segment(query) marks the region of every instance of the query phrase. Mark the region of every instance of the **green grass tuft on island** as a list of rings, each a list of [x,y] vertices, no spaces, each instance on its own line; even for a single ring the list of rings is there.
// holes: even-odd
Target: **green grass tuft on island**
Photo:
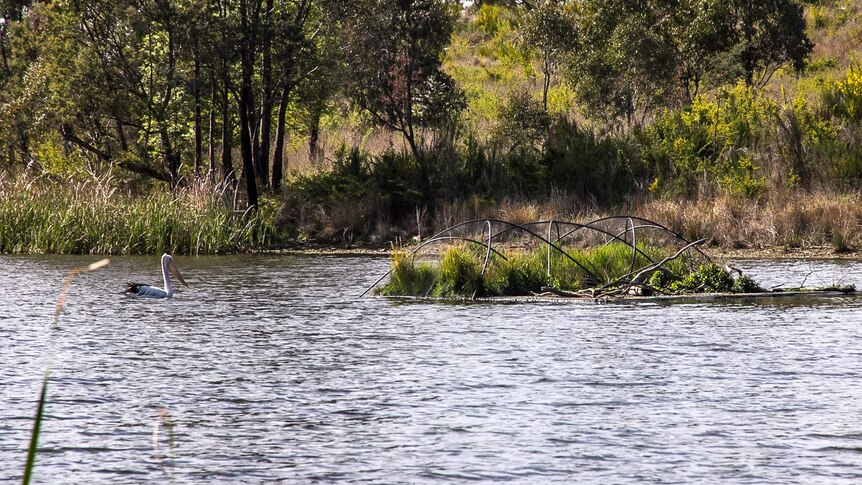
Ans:
[[[403,249],[394,250],[391,257],[392,268],[388,282],[376,290],[377,295],[449,298],[506,297],[552,294],[561,296],[660,295],[723,293],[757,293],[765,291],[751,277],[740,275],[735,278],[725,269],[711,262],[696,262],[690,257],[673,258],[676,251],[655,246],[638,244],[639,252],[633,255],[632,247],[621,243],[610,244],[588,248],[562,248],[566,252],[551,251],[549,259],[547,247],[539,247],[529,250],[507,250],[492,254],[485,266],[487,253],[484,248],[459,244],[450,245],[440,253],[439,261],[417,261]]]

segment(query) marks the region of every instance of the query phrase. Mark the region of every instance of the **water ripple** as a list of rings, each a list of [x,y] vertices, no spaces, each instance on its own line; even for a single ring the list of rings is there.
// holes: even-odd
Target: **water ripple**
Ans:
[[[116,293],[128,279],[156,280],[154,258],[118,258],[101,272],[82,275],[74,285],[59,325],[51,325],[54,299],[66,270],[92,257],[0,257],[0,460],[0,481],[19,479],[46,357],[52,353],[53,368],[36,475],[39,482],[122,483],[349,482],[384,483],[484,482],[745,483],[858,483],[862,475],[862,428],[857,424],[862,405],[861,299],[853,298],[630,305],[480,304],[409,303],[357,297],[388,265],[382,258],[236,256],[217,258],[177,258],[191,286],[167,302],[126,299]],[[862,265],[852,262],[740,262],[736,265],[771,285],[828,282],[862,276]]]

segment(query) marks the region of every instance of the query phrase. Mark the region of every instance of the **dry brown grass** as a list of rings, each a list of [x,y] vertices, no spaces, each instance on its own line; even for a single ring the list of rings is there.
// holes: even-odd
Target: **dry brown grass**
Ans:
[[[809,36],[815,44],[815,48],[812,58],[817,59],[834,59],[838,61],[838,68],[842,70],[848,67],[848,63],[859,57],[862,40],[862,0],[833,0],[822,5],[814,5],[809,7],[806,12],[806,17],[809,27]]]
[[[642,198],[617,209],[599,210],[592,206],[578,203],[562,195],[556,195],[543,202],[508,199],[498,205],[477,200],[444,205],[432,222],[435,231],[466,220],[486,218],[499,218],[518,223],[555,219],[583,222],[610,215],[629,214],[653,220],[666,226],[690,240],[707,239],[709,245],[726,249],[762,249],[775,247],[798,248],[830,247],[838,252],[853,248],[862,248],[862,193],[854,192],[844,193],[821,190],[809,193],[791,192],[776,193],[759,200],[747,199],[725,195],[697,200]]]
[[[401,135],[381,128],[365,128],[360,123],[353,127],[341,126],[325,128],[320,131],[318,144],[319,154],[317,158],[312,159],[309,152],[308,137],[304,135],[289,145],[286,154],[286,171],[291,173],[314,174],[330,169],[336,153],[340,146],[359,147],[364,153],[380,154],[392,149],[397,151],[408,150]]]
[[[707,238],[713,244],[727,249],[742,248],[764,248],[776,246],[805,248],[809,247],[832,246],[838,251],[862,245],[860,230],[862,223],[862,196],[858,193],[834,193],[819,191],[805,194],[795,193],[784,193],[773,195],[760,201],[722,196],[709,200],[691,201],[651,200],[638,207],[638,215],[661,222],[690,239]]]

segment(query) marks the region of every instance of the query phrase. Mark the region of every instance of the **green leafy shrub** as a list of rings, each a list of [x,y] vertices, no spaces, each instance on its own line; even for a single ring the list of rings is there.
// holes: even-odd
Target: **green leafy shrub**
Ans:
[[[696,271],[691,272],[684,276],[682,280],[671,283],[670,289],[676,292],[691,292],[722,293],[732,291],[734,284],[734,279],[727,271],[713,263],[709,263],[704,265],[700,265]]]
[[[732,287],[731,290],[734,293],[762,293],[767,291],[759,285],[751,278],[745,275],[741,275],[736,278]]]
[[[590,200],[605,204],[619,202],[636,188],[635,180],[641,171],[635,161],[638,157],[631,155],[632,149],[624,138],[597,137],[592,131],[584,129],[568,119],[562,118],[557,120],[552,127],[546,144],[544,153],[539,162],[543,168],[546,175],[546,184],[560,191],[576,196],[582,200]]]
[[[843,79],[834,82],[831,87],[825,90],[823,94],[824,105],[829,109],[832,115],[842,119],[846,119],[856,122],[862,121],[862,66],[857,65],[850,67]]]
[[[733,88],[721,90],[712,102],[701,96],[695,99],[689,108],[681,110],[666,110],[639,138],[644,145],[644,158],[653,173],[654,183],[650,188],[689,197],[714,190],[713,181],[718,181],[718,188],[726,192],[752,197],[759,195],[766,190],[765,178],[756,175],[759,168],[749,153],[768,132],[777,111],[777,105],[743,84]]]

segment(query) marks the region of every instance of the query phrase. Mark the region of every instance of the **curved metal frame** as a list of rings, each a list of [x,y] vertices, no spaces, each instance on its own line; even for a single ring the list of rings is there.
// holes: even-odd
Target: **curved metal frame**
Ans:
[[[564,250],[560,244],[562,240],[583,229],[598,233],[608,238],[605,245],[617,241],[631,248],[631,261],[629,267],[629,275],[634,273],[638,255],[643,256],[649,263],[645,268],[658,264],[652,258],[637,247],[637,229],[653,229],[660,230],[685,244],[683,250],[694,249],[708,261],[713,262],[697,245],[700,241],[692,243],[677,233],[658,223],[636,216],[608,216],[591,221],[584,224],[557,220],[539,221],[523,224],[518,224],[498,219],[475,219],[458,223],[439,232],[420,244],[410,252],[411,264],[415,264],[416,255],[422,250],[430,245],[448,241],[461,241],[486,248],[486,252],[481,273],[484,277],[493,254],[507,260],[505,255],[493,247],[494,241],[508,233],[518,231],[530,236],[547,247],[547,273],[551,274],[551,259],[552,249],[558,252],[578,266],[597,282],[605,280],[595,274],[596,269],[591,260],[586,262],[594,268],[591,270]],[[456,230],[479,223],[483,225],[482,233],[487,232],[487,241],[483,242],[469,237],[451,234]],[[612,220],[623,220],[625,228],[622,232],[614,233],[596,225]],[[393,272],[391,268],[362,293],[361,298]],[[547,239],[529,226],[541,226],[547,224]],[[575,226],[560,236],[560,226]],[[494,224],[503,225],[502,229],[494,232]],[[556,238],[552,239],[552,230],[556,228]],[[628,235],[631,231],[631,243]],[[477,295],[474,291],[473,298]]]

